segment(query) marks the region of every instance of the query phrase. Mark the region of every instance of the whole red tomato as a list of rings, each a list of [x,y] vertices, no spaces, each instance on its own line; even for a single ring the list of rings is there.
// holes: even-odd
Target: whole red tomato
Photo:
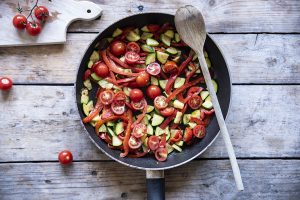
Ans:
[[[161,90],[158,86],[154,85],[151,85],[147,87],[146,93],[149,98],[154,99],[158,96],[161,95]]]
[[[111,53],[117,56],[124,54],[126,51],[126,44],[124,42],[117,40],[113,42],[110,45],[110,49]]]
[[[34,36],[38,35],[41,31],[41,24],[39,22],[35,22],[36,21],[32,22],[28,22],[26,26],[26,29],[29,34],[33,36]]]
[[[49,16],[49,12],[47,8],[43,6],[38,6],[34,11],[34,13],[37,19],[42,20],[40,21],[45,21],[48,17]]]
[[[139,76],[137,76],[136,81],[136,82],[139,87],[143,87],[147,85],[149,83],[150,79],[150,77],[148,73],[146,72],[141,72]]]
[[[63,150],[65,151],[61,151],[59,154],[58,158],[60,163],[63,164],[70,164],[73,160],[73,156],[71,152],[67,150]]]
[[[13,24],[15,28],[20,29],[24,29],[26,27],[27,23],[27,19],[24,15],[18,14],[14,16],[13,20]]]
[[[2,90],[6,91],[11,89],[13,84],[12,80],[10,78],[6,77],[2,77],[1,79],[0,77],[0,90]]]

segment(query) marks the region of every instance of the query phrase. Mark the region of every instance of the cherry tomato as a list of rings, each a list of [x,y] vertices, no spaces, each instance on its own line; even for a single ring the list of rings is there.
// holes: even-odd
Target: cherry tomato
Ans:
[[[103,62],[98,62],[94,64],[93,69],[97,76],[102,77],[100,78],[104,78],[108,76],[109,74],[109,69],[105,63]]]
[[[39,6],[35,8],[34,13],[36,18],[42,21],[44,21],[48,18],[49,14],[49,12],[47,8],[43,6]]]
[[[147,143],[149,148],[153,151],[154,151],[159,147],[159,143],[160,141],[158,136],[150,136],[148,139]]]
[[[114,95],[113,91],[109,90],[104,90],[106,91],[102,91],[99,96],[101,103],[105,105],[109,105],[113,102],[114,96]]]
[[[163,65],[163,69],[165,73],[168,73],[175,72],[179,69],[178,68],[177,64],[173,61],[168,61]]]
[[[28,22],[26,26],[26,30],[28,33],[29,34],[32,36],[34,36],[38,35],[41,31],[41,24],[39,22],[35,22],[35,21],[33,22]]]
[[[188,143],[192,140],[193,134],[193,133],[192,129],[187,127],[185,130],[184,134],[183,139],[184,142]]]
[[[156,24],[151,24],[147,25],[148,30],[151,32],[155,32],[159,30],[160,26]]]
[[[150,79],[150,77],[148,73],[146,72],[141,72],[139,76],[137,76],[136,81],[136,82],[139,87],[143,87],[147,85],[149,83]]]
[[[160,110],[160,112],[163,116],[167,117],[173,115],[174,111],[175,113],[175,108],[173,107],[167,107],[167,108]]]
[[[102,113],[101,118],[102,119],[104,120],[114,115],[114,114],[109,107],[105,107]]]
[[[179,129],[175,134],[170,140],[170,142],[169,140],[170,144],[172,144],[181,140],[182,138],[181,132]]]
[[[137,62],[140,58],[139,54],[135,52],[131,51],[128,51],[127,53],[126,51],[125,58],[126,63],[131,64],[133,64]]]
[[[132,136],[131,136],[129,140],[128,144],[131,149],[139,149],[137,148],[141,147],[142,143],[143,142],[139,139]]]
[[[203,111],[203,112],[205,116],[209,116],[213,115],[215,111],[213,110],[215,109],[208,110],[204,109],[200,110]]]
[[[16,15],[15,15],[13,19],[13,23],[14,27],[18,29],[22,29],[26,28],[27,23],[27,19],[24,15],[18,14]]]
[[[126,94],[122,91],[117,92],[114,96],[114,100],[117,101],[125,101],[126,99]]]
[[[67,150],[63,150],[65,151],[61,151],[58,156],[58,159],[61,164],[70,164],[73,160],[73,156],[71,152]]]
[[[92,73],[90,69],[87,69],[84,74],[84,80],[88,79],[90,77],[91,73]]]
[[[154,104],[155,108],[157,108],[159,110],[166,108],[168,105],[166,102],[166,97],[164,96],[157,96],[154,100]]]
[[[129,42],[126,47],[126,52],[128,52],[132,51],[136,53],[139,53],[140,51],[140,46],[135,42]]]
[[[197,95],[204,89],[202,87],[194,86],[192,87],[188,90],[188,91],[187,95],[190,96],[195,95],[193,94]]]
[[[140,123],[136,125],[135,125],[133,129],[132,134],[135,138],[140,138],[145,134],[147,133],[147,128],[145,124],[141,123]]]
[[[13,84],[13,82],[10,78],[6,77],[2,77],[1,79],[0,77],[0,90],[6,91],[11,89]]]
[[[190,98],[188,102],[188,104],[192,109],[196,109],[200,108],[201,104],[202,104],[202,100],[200,96],[194,96]]]
[[[166,147],[166,134],[164,133],[161,137],[161,139],[159,143],[159,147]]]
[[[125,103],[125,101],[123,100],[116,100],[112,102],[111,105],[111,109],[113,112],[114,113],[117,115],[122,115],[125,111],[125,106],[126,108]]]
[[[111,53],[112,53],[117,56],[124,54],[126,51],[126,44],[124,42],[117,40],[115,41],[110,44],[110,49]]]
[[[151,85],[147,87],[146,93],[149,98],[154,99],[158,96],[161,95],[161,90],[158,86],[154,85]]]
[[[143,92],[139,89],[133,89],[130,91],[130,95],[129,95],[131,100],[137,102],[137,101],[141,101],[144,97]]]
[[[206,132],[205,126],[201,125],[198,125],[194,127],[193,132],[194,136],[201,139],[202,138],[205,136]]]
[[[168,152],[166,148],[158,148],[155,152],[155,156],[158,161],[165,161],[167,158]]]
[[[147,100],[143,99],[140,101],[136,101],[138,102],[132,101],[131,100],[131,105],[134,110],[141,110],[145,107],[146,103],[146,101]]]
[[[155,62],[151,63],[147,66],[147,67],[146,69],[148,73],[154,76],[159,74],[161,71],[161,67],[159,63]]]

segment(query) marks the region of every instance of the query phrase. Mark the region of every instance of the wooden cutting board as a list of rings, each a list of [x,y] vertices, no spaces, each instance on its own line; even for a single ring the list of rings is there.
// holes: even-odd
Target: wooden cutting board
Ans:
[[[36,1],[37,0],[4,0],[0,0],[0,46],[17,46],[34,45],[53,44],[62,43],[66,42],[66,34],[67,28],[71,22],[78,20],[92,20],[100,16],[103,10],[97,4],[87,1],[63,0],[53,0],[50,2],[47,0],[39,0],[38,5],[42,5],[47,7],[50,13],[50,17],[44,25],[41,32],[38,36],[31,36],[24,30],[19,30],[15,29],[12,23],[12,19],[17,13],[17,7],[18,1],[20,2],[20,6],[24,9],[23,15],[27,16],[29,12],[28,10],[32,8]]]

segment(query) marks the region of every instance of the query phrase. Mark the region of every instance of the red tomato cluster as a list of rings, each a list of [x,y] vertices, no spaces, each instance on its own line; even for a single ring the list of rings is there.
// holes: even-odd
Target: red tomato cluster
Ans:
[[[19,14],[15,15],[13,19],[13,24],[16,29],[22,30],[26,28],[27,33],[32,36],[34,36],[38,35],[41,31],[42,26],[40,22],[42,22],[42,24],[46,21],[49,16],[49,12],[47,8],[44,6],[36,6],[34,9],[34,13],[35,17],[40,21],[34,21],[36,20],[30,21],[28,21],[28,19],[31,15],[31,12],[30,15],[27,17],[23,16],[25,15]]]

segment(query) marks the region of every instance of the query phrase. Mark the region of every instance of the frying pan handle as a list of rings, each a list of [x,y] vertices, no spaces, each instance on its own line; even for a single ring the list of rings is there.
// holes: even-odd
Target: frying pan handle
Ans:
[[[146,173],[147,194],[147,200],[165,200],[165,186],[164,171],[159,171],[147,170]]]

